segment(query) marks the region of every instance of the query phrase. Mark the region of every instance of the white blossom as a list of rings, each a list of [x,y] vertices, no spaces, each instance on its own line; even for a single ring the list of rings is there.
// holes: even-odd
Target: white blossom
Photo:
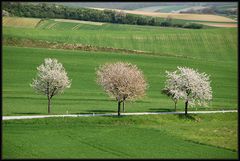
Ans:
[[[147,84],[142,73],[143,72],[139,70],[136,65],[133,65],[129,63],[117,62],[118,63],[108,64],[108,63],[104,65],[99,67],[97,71],[97,83],[102,86],[106,93],[111,97],[115,97],[118,102],[118,116],[120,116],[120,108],[122,102],[123,104],[123,112],[125,108],[124,104],[126,99],[131,100],[135,100],[135,99],[143,97],[147,88]]]
[[[210,83],[209,76],[205,73],[199,73],[198,71],[191,68],[183,67],[177,67],[177,71],[171,72],[166,71],[167,75],[167,79],[165,83],[165,86],[162,92],[170,97],[174,100],[175,104],[175,109],[176,107],[176,103],[179,99],[183,99],[185,102],[185,116],[187,113],[187,109],[188,105],[193,106],[197,104],[203,106],[207,106],[207,104],[211,99],[212,101],[212,89],[210,85]]]
[[[121,101],[128,99],[132,100],[144,96],[147,88],[147,84],[142,73],[143,72],[139,70],[136,65],[133,65],[129,63],[117,62],[118,63],[108,64],[108,63],[104,65],[99,67],[97,71],[97,83],[100,84],[107,93],[109,96],[114,97],[118,100]]]
[[[210,83],[209,76],[205,73],[199,73],[198,71],[191,68],[183,67],[177,67],[178,69],[176,73],[177,74],[179,75],[179,78],[177,82],[178,89],[183,92],[181,98],[182,98],[186,101],[188,101],[189,105],[192,106],[196,105],[196,104],[204,106],[207,106],[207,101],[208,103],[211,99],[212,101],[212,89],[210,85]]]
[[[66,72],[64,68],[61,63],[57,63],[59,62],[55,59],[47,58],[43,61],[45,62],[38,67],[37,68],[37,75],[36,77],[30,85],[36,92],[41,94],[46,95],[50,104],[50,99],[55,95],[57,95],[63,92],[65,88],[70,88],[71,84],[70,80],[69,80]]]

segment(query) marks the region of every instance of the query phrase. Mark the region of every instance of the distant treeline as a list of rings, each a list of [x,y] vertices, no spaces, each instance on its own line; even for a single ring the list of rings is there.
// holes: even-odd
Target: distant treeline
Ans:
[[[159,26],[170,27],[174,27],[189,28],[198,29],[203,27],[202,25],[198,24],[182,22],[183,23],[177,23],[173,22],[171,18],[160,18],[130,14],[122,12],[110,10],[100,10],[85,8],[73,8],[61,5],[42,3],[38,3],[32,4],[34,3],[14,2],[2,2],[2,9],[6,11],[13,16],[25,17],[44,18],[53,18],[72,19],[89,21],[104,22],[124,24],[143,25]]]

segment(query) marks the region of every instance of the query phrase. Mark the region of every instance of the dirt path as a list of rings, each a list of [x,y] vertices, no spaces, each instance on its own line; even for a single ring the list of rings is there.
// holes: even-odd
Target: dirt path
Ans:
[[[196,22],[199,24],[208,25],[206,26],[220,27],[234,27],[234,28],[238,27],[238,24],[236,23],[214,23],[200,22]]]
[[[52,117],[83,117],[100,116],[117,116],[117,113],[113,113],[97,114],[91,113],[93,114],[77,114],[59,115],[44,115],[26,116],[2,116],[2,120],[7,120],[24,119],[43,118]],[[147,112],[129,113],[124,113],[120,114],[123,116],[128,115],[143,115],[160,114],[184,114],[184,111],[180,111],[182,112]],[[221,111],[188,111],[189,114],[199,114],[216,113],[220,113],[235,112],[239,112],[236,110],[223,110]]]

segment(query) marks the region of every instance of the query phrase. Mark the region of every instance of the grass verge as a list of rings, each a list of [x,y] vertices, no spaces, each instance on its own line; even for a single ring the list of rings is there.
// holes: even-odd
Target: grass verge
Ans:
[[[3,158],[95,158],[196,158],[200,159],[207,158],[237,158],[237,114],[200,114],[198,115],[191,115],[187,118],[177,115],[138,116],[112,117],[57,118],[35,119],[29,120],[3,121]]]

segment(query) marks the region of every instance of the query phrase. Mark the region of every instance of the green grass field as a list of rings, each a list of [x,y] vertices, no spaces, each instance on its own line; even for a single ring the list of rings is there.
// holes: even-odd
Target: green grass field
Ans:
[[[237,58],[237,28],[211,29],[196,30],[152,27],[143,27],[145,26],[135,27],[132,25],[105,25],[99,26],[82,24],[76,31],[71,29],[77,24],[66,25],[66,22],[62,23],[58,22],[58,25],[55,25],[56,29],[53,28],[49,29],[29,29],[25,28],[3,27],[3,37],[6,38],[13,38],[12,37],[21,39],[23,38],[37,40],[51,41],[69,43],[78,43],[98,46],[103,47],[123,48],[125,49],[147,51],[155,53],[155,55],[163,55],[169,54],[175,56],[189,57],[192,58],[217,61],[221,60],[225,62],[228,61],[236,62]]]
[[[80,43],[84,45],[93,45],[97,47],[107,47],[147,51],[153,52],[149,54],[135,54],[107,51],[101,52],[93,51],[69,50],[11,46],[7,44],[3,45],[2,54],[2,89],[3,115],[32,115],[47,114],[47,96],[37,95],[29,85],[36,74],[36,67],[43,63],[44,58],[57,58],[64,66],[73,85],[61,95],[53,97],[52,104],[52,114],[106,113],[117,113],[117,102],[113,99],[108,97],[96,82],[95,68],[104,63],[122,61],[136,64],[143,72],[150,86],[145,97],[135,102],[126,102],[126,112],[145,112],[170,111],[174,110],[174,103],[160,92],[164,86],[166,70],[173,71],[179,66],[185,66],[193,68],[211,75],[213,94],[213,99],[208,108],[197,106],[188,110],[220,110],[237,109],[237,29],[224,28],[220,29],[216,28],[195,30],[167,28],[161,28],[149,26],[120,25],[114,24],[105,24],[101,26],[86,24],[81,24],[75,29],[76,23],[60,22],[50,27],[54,22],[48,19],[46,26],[40,23],[36,28],[12,27],[3,26],[3,39],[36,40],[67,43]],[[142,116],[110,117],[56,118],[3,121],[3,158],[226,158],[237,158],[237,114],[232,112],[227,114],[208,114],[190,115],[188,119],[177,115]],[[184,111],[184,104],[181,100],[176,107],[178,111]]]
[[[96,78],[95,69],[101,64],[108,62],[124,61],[137,64],[144,73],[150,86],[147,92],[147,96],[143,99],[132,103],[126,103],[127,112],[148,111],[168,111],[174,108],[173,102],[168,98],[161,94],[160,90],[164,87],[165,76],[165,70],[175,70],[177,66],[188,66],[197,69],[201,72],[205,72],[211,75],[213,94],[213,100],[209,107],[204,109],[237,109],[237,67],[233,68],[233,63],[225,62],[225,63],[214,61],[201,61],[193,59],[159,56],[128,54],[114,53],[92,52],[61,50],[9,47],[3,47],[3,115],[42,114],[47,113],[47,99],[41,95],[35,94],[33,90],[29,85],[36,74],[36,67],[40,65],[46,57],[56,58],[64,65],[69,76],[72,81],[72,85],[70,89],[66,90],[64,94],[54,97],[52,103],[52,109],[53,113],[57,114],[69,112],[69,113],[110,112],[115,112],[117,109],[117,102],[109,98],[100,87],[95,83]],[[183,101],[178,104],[178,110],[183,110]],[[197,107],[202,111],[203,107]],[[189,109],[196,110],[195,108]]]
[[[3,158],[70,158],[199,158],[210,158],[214,159],[219,158],[231,158],[237,159],[237,154],[236,150],[237,146],[237,113],[233,114],[205,114],[194,115],[188,119],[175,115],[143,116],[130,116],[118,118],[116,117],[93,117],[71,118],[53,118],[13,121],[4,121],[3,126]]]

